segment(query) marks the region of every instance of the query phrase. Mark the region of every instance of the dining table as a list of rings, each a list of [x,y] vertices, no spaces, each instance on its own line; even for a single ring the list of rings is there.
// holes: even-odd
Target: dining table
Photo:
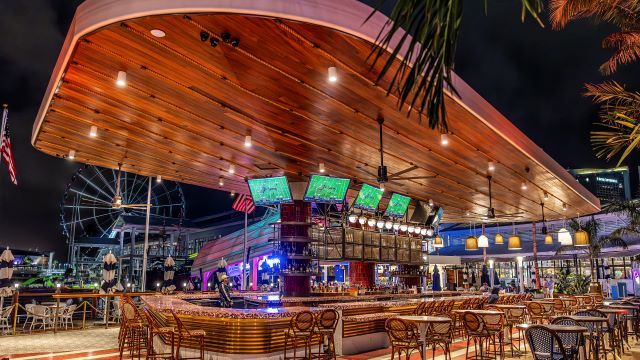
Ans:
[[[426,337],[429,326],[429,324],[434,323],[441,323],[452,322],[452,318],[441,316],[430,316],[408,315],[404,315],[396,317],[400,319],[409,322],[416,324],[420,332],[420,339],[422,346],[422,360],[426,360]]]

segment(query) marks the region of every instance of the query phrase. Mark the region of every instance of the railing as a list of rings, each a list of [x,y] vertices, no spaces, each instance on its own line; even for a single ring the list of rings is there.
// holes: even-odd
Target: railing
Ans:
[[[34,319],[42,319],[42,327],[44,331],[51,330],[55,333],[59,330],[60,320],[63,318],[70,318],[72,323],[74,315],[80,312],[82,313],[82,329],[86,329],[87,317],[88,313],[98,322],[101,316],[101,321],[96,323],[107,328],[111,325],[117,323],[119,319],[118,307],[115,305],[110,309],[116,298],[124,297],[136,297],[154,294],[153,292],[129,292],[108,294],[90,293],[85,292],[75,293],[14,293],[12,304],[7,308],[11,308],[11,335],[17,335],[18,317],[26,315],[25,321],[23,324],[23,332],[29,318],[32,317],[32,323],[30,331],[34,324]],[[35,313],[31,311],[24,305],[20,303],[20,297],[25,298],[34,298],[41,297],[53,300],[54,305],[48,306],[49,312],[39,313]],[[80,303],[76,305],[72,312],[67,312],[67,308],[60,302],[66,299],[81,299]],[[99,304],[99,299],[103,299],[103,307],[101,310]],[[24,314],[19,314],[21,310]],[[51,326],[47,330],[47,325]],[[6,311],[0,311],[1,314]]]

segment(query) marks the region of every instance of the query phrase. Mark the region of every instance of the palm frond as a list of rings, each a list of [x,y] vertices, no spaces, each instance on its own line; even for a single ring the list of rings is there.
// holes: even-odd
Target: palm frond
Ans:
[[[610,235],[599,238],[599,243],[601,247],[610,246],[623,248],[621,249],[626,249],[628,248],[628,244],[626,242],[622,237],[614,235],[615,231]]]
[[[386,80],[387,95],[392,93],[398,97],[398,109],[402,109],[405,104],[409,105],[408,115],[414,108],[422,116],[426,112],[429,127],[447,130],[445,100],[445,87],[456,93],[452,83],[452,72],[462,16],[463,0],[397,0],[387,22],[378,35],[369,57],[373,59],[372,68],[380,61],[382,66],[377,78],[376,83]],[[540,22],[538,15],[542,10],[542,0],[522,0],[522,16],[528,13]],[[378,8],[382,7],[388,0],[379,0]],[[369,18],[378,10],[376,8]]]
[[[562,245],[556,249],[556,255],[559,255],[573,251],[577,251],[580,250],[579,248],[572,245]]]
[[[618,26],[624,30],[629,28],[638,22],[638,12],[640,5],[637,0],[549,0],[549,19],[554,29],[561,29],[568,23],[573,20],[590,17],[597,21],[608,22]]]
[[[618,65],[628,64],[637,60],[640,58],[640,31],[629,31],[627,32],[617,32],[610,35],[603,40],[603,47],[608,48],[614,48],[618,49],[614,53],[605,63],[601,65],[600,70],[603,74],[608,75],[615,73],[617,69]]]

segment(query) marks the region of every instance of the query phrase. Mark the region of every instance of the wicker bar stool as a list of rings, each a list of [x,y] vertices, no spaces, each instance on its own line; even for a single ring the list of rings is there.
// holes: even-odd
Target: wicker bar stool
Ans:
[[[161,327],[147,308],[143,308],[143,313],[147,321],[148,327],[148,347],[146,359],[155,359],[160,358],[174,360],[174,355],[175,343],[174,341],[175,335],[173,327]],[[160,337],[162,342],[169,341],[171,346],[171,350],[169,353],[165,352],[156,352],[154,346],[154,340],[156,336]]]
[[[308,311],[300,311],[291,319],[289,329],[285,330],[284,360],[290,359],[294,360],[301,359],[311,359],[311,342],[313,331],[315,324],[315,318],[312,312]],[[304,356],[301,357],[297,356],[297,348],[300,342],[304,345]],[[287,352],[289,349],[289,345],[291,345],[293,350],[293,357],[288,357]]]
[[[522,330],[516,327],[517,332],[515,338],[513,331],[515,325],[521,324],[526,322],[527,311],[523,308],[504,308],[505,316],[505,325],[508,330],[508,341],[510,342],[504,344],[510,346],[511,354],[512,358],[514,355],[514,346],[517,341],[517,346],[516,351],[521,352],[521,345],[525,340],[524,335]]]
[[[125,351],[128,351],[131,357],[137,356],[140,360],[142,353],[142,349],[146,350],[148,346],[146,325],[134,303],[129,300],[125,297],[122,297],[121,303],[122,313],[122,320],[119,338],[119,347],[120,357],[122,358]]]
[[[334,336],[339,319],[339,313],[333,309],[325,309],[317,315],[315,322],[315,327],[313,330],[314,335],[318,335],[319,339],[318,355],[314,358],[327,359],[336,359]],[[326,349],[323,348],[326,341]]]
[[[176,313],[171,309],[171,313],[175,321],[177,329],[176,329],[175,333],[177,336],[177,344],[175,354],[175,359],[197,359],[204,360],[204,338],[206,334],[205,330],[197,329],[187,329],[182,322]],[[181,347],[184,342],[195,342],[199,347],[200,353],[199,357],[182,357],[180,353]]]
[[[493,343],[493,354],[497,356],[498,352],[504,359],[503,348],[503,340],[502,333],[504,325],[504,314],[487,315],[481,316],[472,312],[464,312],[463,319],[467,335],[467,349],[465,355],[465,359],[473,359],[477,360],[484,359],[492,359],[496,357],[488,356],[490,352],[490,348]],[[469,357],[469,346],[472,339],[474,344],[474,355]]]
[[[435,359],[435,355],[436,347],[441,347],[444,353],[445,359],[451,360],[450,346],[453,341],[453,322],[435,322],[429,324],[426,335],[426,346],[432,346],[432,354]]]
[[[420,334],[416,325],[412,323],[396,318],[388,318],[385,323],[385,329],[389,338],[392,348],[392,354],[391,359],[393,360],[397,351],[399,357],[402,358],[402,352],[405,352],[406,359],[410,358],[411,353],[417,350],[422,358],[422,347],[423,343],[420,339]]]

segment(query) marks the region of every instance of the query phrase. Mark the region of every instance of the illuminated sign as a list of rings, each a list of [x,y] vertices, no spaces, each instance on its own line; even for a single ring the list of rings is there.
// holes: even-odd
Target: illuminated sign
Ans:
[[[618,184],[618,180],[614,179],[600,177],[596,177],[596,180],[598,181],[612,183]]]

